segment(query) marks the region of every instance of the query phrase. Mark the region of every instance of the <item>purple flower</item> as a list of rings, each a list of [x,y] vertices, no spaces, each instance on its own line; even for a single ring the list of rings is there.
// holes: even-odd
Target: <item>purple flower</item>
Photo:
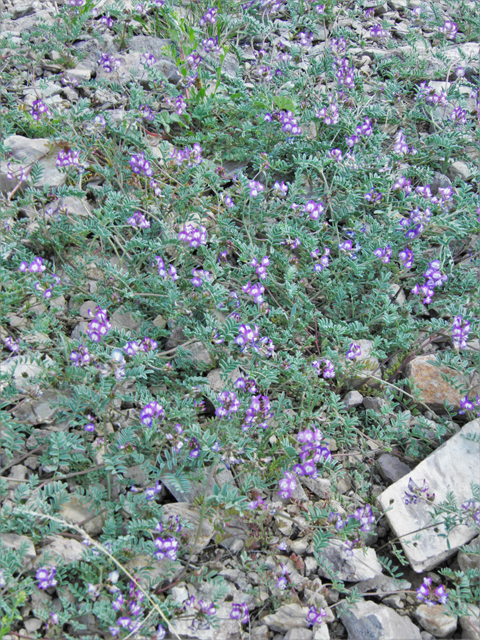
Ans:
[[[201,287],[205,280],[206,282],[210,281],[210,272],[205,270],[199,270],[194,268],[192,271],[193,278],[191,280],[191,284],[196,287]]]
[[[248,607],[245,603],[237,604],[232,602],[232,610],[230,614],[230,619],[235,620],[240,620],[243,624],[247,624],[249,620],[249,614]]]
[[[401,176],[401,177],[397,179],[392,188],[393,191],[403,190],[404,191],[406,195],[410,194],[412,190],[411,184],[411,180],[406,178],[404,177],[406,176]]]
[[[361,349],[360,345],[353,342],[352,342],[346,354],[346,359],[355,360],[353,359],[357,358],[361,356]]]
[[[412,250],[411,249],[407,247],[399,252],[399,259],[404,263],[403,266],[408,269],[412,267],[414,255]]]
[[[284,181],[280,182],[276,181],[273,188],[274,193],[280,197],[284,197],[287,195],[288,191],[288,187],[285,183]]]
[[[282,130],[286,133],[293,135],[298,135],[302,133],[302,131],[299,125],[297,120],[293,117],[293,113],[290,111],[282,111],[277,114],[282,124]]]
[[[256,197],[266,188],[260,182],[252,180],[248,182],[248,187],[250,191],[250,196],[252,197]]]
[[[181,95],[176,98],[174,106],[176,111],[177,115],[183,115],[187,107],[187,105],[183,96],[184,95]]]
[[[394,152],[399,155],[411,154],[412,155],[416,154],[416,150],[412,147],[411,148],[407,145],[405,135],[403,131],[399,130],[396,135],[395,138]]]
[[[466,521],[473,519],[473,524],[478,527],[480,524],[480,502],[476,500],[470,499],[462,504],[461,507],[465,512],[464,517]],[[477,404],[480,406],[480,403]],[[478,402],[478,395],[477,400]]]
[[[172,537],[164,539],[159,537],[155,539],[154,543],[157,550],[154,553],[155,557],[159,560],[167,559],[171,561],[177,561],[178,540]]]
[[[19,351],[19,345],[18,341],[15,341],[12,337],[8,336],[3,340],[5,345],[10,351],[15,352]]]
[[[152,401],[143,408],[140,413],[140,420],[144,426],[152,427],[153,420],[160,418],[162,421],[165,417],[164,410],[162,405],[155,401]]]
[[[131,169],[134,174],[140,175],[144,175],[148,177],[153,176],[153,170],[149,162],[145,157],[144,151],[132,156],[129,162]]]
[[[310,215],[310,219],[314,220],[318,220],[320,216],[324,213],[324,206],[322,202],[315,202],[314,200],[310,200],[304,207],[304,211]]]
[[[218,417],[229,417],[233,413],[237,412],[240,408],[240,402],[237,397],[235,392],[224,391],[219,394],[218,399],[220,403],[220,406],[216,408],[215,413]]]
[[[438,603],[445,604],[447,600],[448,596],[444,586],[440,585],[434,591],[432,588],[432,578],[428,577],[424,577],[422,585],[417,589],[417,600],[421,601],[430,606],[432,606]]]
[[[405,491],[404,495],[404,499],[405,505],[412,504],[417,504],[419,499],[426,500],[431,502],[436,498],[434,493],[428,494],[429,488],[425,479],[423,481],[423,486],[419,487],[413,480],[412,478],[409,478],[408,487],[408,491]]]
[[[32,108],[29,113],[36,121],[40,121],[40,116],[44,114],[49,114],[49,110],[46,104],[42,100],[38,99],[38,100],[33,101]]]
[[[150,67],[156,64],[157,60],[155,56],[149,53],[146,52],[142,55],[141,62],[145,67]]]
[[[379,25],[375,25],[370,28],[370,35],[372,39],[376,39],[381,40],[389,37],[389,33],[382,26],[378,24]]]
[[[264,256],[258,264],[258,259],[254,258],[250,263],[250,267],[251,266],[256,268],[256,273],[260,279],[265,279],[267,276],[267,272],[266,267],[270,265],[270,260],[268,256]]]
[[[103,70],[107,73],[111,73],[118,70],[122,63],[122,61],[107,53],[101,55],[100,59],[98,60],[98,64],[102,66]]]
[[[322,358],[324,359],[312,361],[312,364],[318,376],[322,375],[326,379],[335,377],[335,371],[333,363],[328,359]]]
[[[376,190],[372,188],[364,197],[369,203],[373,204],[381,201],[383,197],[383,195],[381,192],[377,192]]]
[[[155,116],[150,106],[145,104],[143,104],[139,106],[140,113],[143,119],[150,122],[154,122]]]
[[[207,239],[207,235],[206,228],[202,226],[197,226],[190,222],[187,222],[179,233],[178,236],[178,240],[182,242],[188,242],[191,248],[196,248],[201,245],[206,245]]]
[[[107,317],[107,310],[98,306],[96,306],[95,316],[89,308],[88,313],[89,317],[92,318],[87,328],[86,332],[89,338],[94,342],[100,342],[101,338],[105,336],[112,326]]]
[[[254,299],[255,303],[260,304],[263,302],[263,294],[265,290],[265,287],[259,283],[254,284],[252,285],[249,280],[248,284],[243,286],[242,290],[249,295]]]
[[[381,262],[384,263],[389,263],[392,254],[392,250],[390,245],[386,245],[386,247],[384,248],[378,248],[374,251],[374,255],[380,258]]]
[[[36,575],[36,580],[38,580],[38,589],[47,589],[56,585],[57,581],[55,580],[56,568],[53,566],[43,566],[37,570]]]
[[[150,227],[150,223],[140,211],[138,211],[132,216],[127,219],[127,223],[135,228],[146,229]]]
[[[325,610],[321,608],[317,611],[316,606],[311,606],[307,615],[308,626],[311,626],[315,624],[321,624],[324,618],[327,614]]]
[[[80,344],[77,351],[72,351],[70,355],[70,359],[72,362],[73,366],[80,367],[84,366],[90,363],[91,357],[89,353],[88,348]]]
[[[341,162],[343,159],[343,154],[341,150],[336,148],[327,152],[327,157],[332,158],[338,162]]]
[[[319,119],[323,120],[324,124],[329,125],[338,124],[339,120],[339,114],[337,106],[333,100],[332,96],[329,96],[329,103],[328,107],[322,107],[319,111],[317,115]]]
[[[192,167],[196,164],[200,164],[203,162],[202,153],[202,148],[200,144],[194,143],[192,147],[187,147],[182,150],[175,148],[171,150],[170,156],[178,167],[184,164],[188,167]]]
[[[243,324],[239,326],[239,335],[235,339],[236,344],[244,350],[247,346],[255,344],[259,339],[259,329],[257,325],[253,325],[253,328],[248,324]]]
[[[440,32],[444,34],[448,40],[454,40],[458,32],[458,28],[456,23],[451,20],[445,20],[444,25],[440,28]]]
[[[297,482],[294,474],[290,472],[285,472],[283,478],[279,482],[280,491],[278,493],[282,499],[289,499],[295,490],[297,486]]]
[[[469,334],[471,330],[470,322],[467,320],[463,321],[463,315],[459,315],[454,318],[452,328],[452,334],[453,344],[454,348],[459,349],[463,349],[467,347],[467,342]]]
[[[212,24],[212,25],[216,24],[218,11],[217,8],[209,8],[205,14],[200,18],[199,23],[199,27],[203,27],[208,24]]]
[[[56,166],[60,168],[74,166],[80,166],[79,157],[79,151],[72,151],[70,148],[68,151],[63,149],[59,151],[56,162]]]

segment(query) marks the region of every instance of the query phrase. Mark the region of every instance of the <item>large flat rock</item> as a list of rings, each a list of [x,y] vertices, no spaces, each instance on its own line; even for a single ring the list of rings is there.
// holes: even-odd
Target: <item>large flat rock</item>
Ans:
[[[384,510],[395,535],[400,537],[400,542],[406,557],[415,571],[420,573],[432,569],[456,552],[460,546],[464,545],[477,535],[478,531],[464,525],[455,526],[449,533],[448,540],[439,535],[446,532],[442,518],[438,519],[438,526],[423,529],[432,524],[432,504],[421,500],[414,504],[405,505],[405,496],[410,478],[421,488],[426,480],[430,492],[435,494],[435,505],[445,501],[448,493],[452,493],[459,507],[466,501],[472,498],[472,483],[480,484],[480,444],[468,440],[465,436],[480,436],[480,420],[474,420],[466,425],[455,435],[409,473],[385,490],[377,499],[380,507]]]

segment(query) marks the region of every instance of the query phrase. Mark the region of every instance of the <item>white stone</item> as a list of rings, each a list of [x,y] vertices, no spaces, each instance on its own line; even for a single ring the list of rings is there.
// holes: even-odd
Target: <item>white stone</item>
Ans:
[[[271,630],[284,633],[290,629],[299,628],[308,628],[307,615],[310,609],[307,607],[302,607],[297,604],[288,604],[282,606],[273,614],[268,615],[261,619],[262,624],[267,625]]]
[[[26,553],[23,559],[23,564],[25,564],[32,560],[36,557],[36,552],[32,540],[26,536],[18,534],[10,533],[0,533],[0,543],[8,549],[13,549],[17,551],[19,550],[21,545],[25,545]]]
[[[356,582],[372,578],[382,573],[382,567],[377,558],[375,551],[371,548],[355,549],[351,550],[346,547],[345,542],[339,539],[332,539],[326,548],[318,552],[318,560],[327,564],[325,568],[320,563],[318,573],[322,577],[331,577],[328,568],[329,565],[336,573],[337,578],[350,582]]]
[[[480,484],[480,444],[465,439],[465,435],[480,436],[480,420],[474,420],[466,425],[455,435],[409,473],[377,497],[378,503],[384,512],[395,535],[400,537],[400,542],[406,557],[414,570],[419,573],[430,570],[454,554],[459,547],[469,542],[479,532],[462,524],[453,528],[448,535],[448,544],[446,538],[440,537],[439,533],[445,533],[445,528],[439,519],[439,526],[417,531],[432,524],[430,505],[423,502],[405,505],[404,496],[410,478],[421,488],[425,479],[431,493],[435,493],[435,500],[437,504],[447,499],[447,493],[453,493],[458,505],[472,498],[471,483]]]
[[[446,608],[442,605],[433,605],[431,606],[423,604],[416,608],[415,616],[422,628],[433,635],[438,638],[445,638],[457,629],[457,618],[447,615]]]
[[[422,640],[419,630],[408,617],[402,617],[392,609],[375,603],[371,601],[361,601],[347,608],[341,608],[339,614],[341,620],[348,632],[348,640]]]
[[[467,605],[468,614],[459,618],[460,625],[463,631],[462,636],[462,640],[480,640],[480,608],[472,604]]]
[[[51,542],[43,548],[41,555],[36,558],[33,564],[33,568],[37,569],[46,562],[45,557],[49,555],[54,558],[54,563],[61,559],[66,564],[81,560],[86,547],[75,539],[68,538],[64,538],[60,536],[54,536],[56,537],[50,538]]]

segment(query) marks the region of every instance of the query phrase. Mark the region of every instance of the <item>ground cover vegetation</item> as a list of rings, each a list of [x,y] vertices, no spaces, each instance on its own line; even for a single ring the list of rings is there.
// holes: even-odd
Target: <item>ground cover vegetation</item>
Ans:
[[[281,0],[113,3],[82,0],[4,3],[0,36],[0,437],[0,638],[284,638],[373,638],[349,626],[349,613],[360,603],[382,607],[410,627],[390,637],[479,637],[480,551],[470,550],[468,567],[453,556],[434,565],[436,572],[414,571],[376,498],[479,415],[480,145],[479,2],[451,3]],[[443,501],[429,479],[409,480],[403,504],[430,513],[429,527],[480,529],[480,478],[465,480],[468,498],[460,504],[451,491]],[[378,466],[385,453],[405,470],[397,476]],[[428,399],[429,384],[447,389],[440,401]],[[380,590],[361,582],[381,575],[389,586]],[[415,376],[415,361],[429,365],[427,377]],[[467,444],[478,454],[480,437],[472,435]],[[355,570],[347,576],[340,568],[352,560]],[[441,617],[433,623],[421,606]]]

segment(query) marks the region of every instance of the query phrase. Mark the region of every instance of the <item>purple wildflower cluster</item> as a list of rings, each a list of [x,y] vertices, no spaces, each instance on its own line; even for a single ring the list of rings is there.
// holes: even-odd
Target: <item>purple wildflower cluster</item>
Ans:
[[[423,212],[418,206],[410,212],[409,218],[403,218],[399,224],[402,229],[408,228],[405,234],[406,240],[413,240],[424,231],[431,218],[431,211],[428,206]]]
[[[298,35],[299,43],[301,46],[306,47],[311,46],[313,42],[314,38],[314,36],[312,32],[306,33],[301,31]]]
[[[355,130],[355,134],[350,136],[346,136],[346,142],[347,146],[352,147],[358,142],[360,141],[361,137],[369,137],[373,134],[373,129],[371,121],[369,118],[365,118],[364,123],[357,126]]]
[[[318,376],[323,376],[324,379],[332,378],[335,377],[335,371],[333,363],[329,359],[321,358],[323,359],[313,361],[312,366],[315,370]]]
[[[399,259],[403,262],[403,266],[408,269],[412,268],[413,263],[414,255],[412,250],[408,247],[406,247],[406,248],[400,251],[399,254]]]
[[[151,428],[153,424],[153,419],[158,419],[163,420],[165,417],[163,406],[156,401],[151,401],[141,410],[140,415],[140,420],[143,425]]]
[[[413,146],[409,147],[406,141],[406,138],[403,130],[399,130],[395,136],[394,153],[401,155],[407,155],[405,154],[415,155],[417,152]]]
[[[110,54],[106,53],[102,54],[98,62],[106,73],[111,73],[118,70],[123,62],[119,59]]]
[[[71,363],[72,361],[73,366],[78,367],[83,367],[89,364],[91,360],[91,356],[89,352],[88,348],[83,345],[79,345],[78,349],[71,352],[70,357]]]
[[[172,537],[166,538],[157,537],[154,542],[156,549],[154,553],[155,558],[159,560],[167,559],[173,562],[177,560],[178,543],[177,539]]]
[[[89,338],[94,342],[99,342],[105,336],[112,326],[107,317],[107,310],[97,306],[94,315],[89,308],[88,314],[91,319],[87,328],[86,332]]]
[[[309,200],[304,207],[304,211],[310,215],[310,219],[314,220],[318,220],[324,212],[324,206],[322,202],[316,202],[313,200]]]
[[[80,166],[79,153],[78,151],[68,150],[61,149],[58,154],[56,162],[56,167],[61,168],[76,166]]]
[[[296,476],[307,476],[315,478],[318,474],[315,463],[328,461],[332,459],[331,453],[327,445],[322,444],[323,434],[319,429],[315,428],[312,430],[310,429],[297,433],[297,440],[302,446],[299,456],[301,461],[293,467],[292,472],[288,471],[284,472],[284,476],[279,482],[280,489],[279,494],[282,499],[289,499],[297,486]]]
[[[280,121],[282,125],[282,130],[286,133],[293,135],[300,135],[302,132],[301,128],[298,123],[297,119],[294,117],[292,112],[288,110],[289,111],[281,111],[277,114]]]
[[[346,357],[347,360],[353,360],[357,358],[361,357],[361,349],[360,345],[353,342],[350,345],[345,357]]]
[[[127,219],[127,223],[135,228],[146,229],[150,227],[150,223],[142,213],[139,210]]]
[[[408,487],[408,491],[405,491],[404,496],[404,501],[405,505],[412,504],[416,505],[419,500],[425,500],[431,502],[433,502],[435,498],[435,493],[429,494],[429,488],[425,479],[423,481],[423,486],[419,487],[413,480],[412,478],[409,478]]]
[[[153,66],[157,61],[156,57],[152,54],[146,52],[142,55],[141,62],[143,66],[148,68]]]
[[[468,320],[464,320],[462,315],[458,315],[454,317],[452,327],[452,334],[453,344],[454,348],[459,349],[465,349],[467,346],[468,337],[471,330],[470,322]]]
[[[19,271],[23,273],[29,272],[32,273],[37,273],[41,274],[45,271],[46,267],[43,263],[43,259],[40,257],[36,257],[29,263],[25,262],[27,261],[22,261],[19,266]]]
[[[263,294],[265,291],[265,287],[259,283],[256,283],[252,285],[250,281],[241,288],[245,293],[253,298],[255,303],[259,304],[263,304]]]
[[[284,181],[278,182],[280,181],[276,181],[274,184],[273,189],[273,193],[278,196],[280,197],[284,197],[287,195],[288,191],[288,187],[285,183]]]
[[[453,194],[453,188],[450,186],[438,189],[438,196],[434,196],[431,191],[430,185],[428,184],[424,186],[416,186],[415,192],[419,195],[428,200],[433,204],[437,204],[444,207],[451,201]]]
[[[168,272],[167,271],[166,265],[163,259],[159,256],[155,256],[155,261],[158,268],[158,272],[161,277],[165,279],[169,277],[175,282],[179,278],[176,267],[172,265],[169,265]],[[153,261],[152,266],[155,264]]]
[[[146,353],[153,351],[157,349],[158,345],[157,341],[154,340],[148,337],[144,337],[141,342],[137,341],[131,341],[127,342],[123,348],[123,350],[127,356],[133,357],[138,351]]]
[[[218,399],[220,406],[216,408],[215,413],[219,418],[229,417],[240,409],[240,401],[237,397],[236,393],[225,390],[219,394]]]
[[[19,351],[20,346],[18,341],[14,340],[11,336],[8,336],[4,338],[4,344],[11,352],[15,353]]]
[[[139,107],[140,114],[143,119],[149,122],[153,122],[155,118],[155,116],[152,109],[149,105],[145,104],[141,104]]]
[[[447,19],[444,23],[442,27],[439,29],[440,33],[444,34],[447,39],[451,40],[455,39],[458,32],[458,28],[456,23],[451,20]]]
[[[447,93],[441,88],[437,94],[435,87],[430,86],[428,82],[424,80],[419,86],[418,92],[416,97],[416,101],[423,100],[428,104],[434,106],[447,106],[448,102]]]
[[[248,182],[249,193],[251,197],[257,197],[260,193],[264,191],[265,187],[264,185],[257,181],[252,180]]]
[[[372,39],[379,40],[384,40],[389,37],[389,32],[382,27],[382,25],[378,24],[377,25],[373,25],[370,29],[370,35]]]
[[[209,24],[215,25],[217,20],[218,9],[216,8],[209,8],[204,15],[200,18],[199,23],[199,27],[203,27]]]
[[[465,523],[467,524],[471,521],[474,526],[480,526],[480,501],[472,499],[463,502],[460,508],[464,511],[464,515],[463,513]],[[478,395],[477,398],[478,401]],[[480,401],[479,404],[480,407]]]
[[[458,413],[462,414],[466,411],[472,411],[480,409],[480,397],[478,393],[474,399],[470,399],[467,394],[460,402],[461,409]],[[480,418],[480,411],[477,412]]]
[[[333,96],[329,96],[329,105],[321,108],[318,112],[317,117],[323,121],[327,125],[331,125],[338,124],[339,120],[339,116],[338,107],[334,100]]]
[[[357,508],[353,514],[349,514],[344,520],[342,514],[335,512],[330,513],[329,518],[330,522],[335,522],[335,530],[341,530],[351,522],[357,521],[356,522],[360,523],[360,528],[362,532],[371,532],[371,525],[375,523],[375,519],[371,507],[368,503],[366,506]]]
[[[386,245],[386,247],[382,248],[378,248],[374,251],[374,255],[380,259],[382,263],[386,264],[390,262],[390,260],[392,253],[392,249],[390,245]]]
[[[270,264],[270,260],[268,256],[263,256],[260,262],[255,258],[251,259],[250,266],[255,268],[257,276],[261,279],[266,279],[267,275],[267,268]]]
[[[32,107],[29,113],[33,118],[34,120],[39,121],[42,114],[49,115],[50,112],[48,107],[42,100],[38,99],[33,102]]]
[[[43,566],[37,570],[36,575],[36,580],[38,580],[38,585],[37,585],[39,589],[47,589],[51,587],[56,586],[57,580],[55,579],[56,569],[54,566]]]
[[[422,275],[426,278],[424,285],[419,285],[418,283],[412,288],[411,293],[415,295],[421,295],[425,296],[422,302],[424,305],[431,303],[434,293],[435,287],[438,287],[448,280],[448,276],[446,274],[442,274],[440,270],[440,260],[435,260],[430,262],[427,271]]]
[[[144,175],[147,177],[153,176],[153,170],[149,162],[146,158],[144,152],[142,152],[133,155],[129,161],[130,166],[133,173],[139,175]]]
[[[431,606],[438,604],[445,604],[448,598],[448,594],[444,586],[440,585],[435,589],[432,588],[432,577],[424,577],[422,585],[417,590],[417,600]]]
[[[335,76],[337,81],[339,85],[348,89],[354,88],[355,74],[355,69],[350,63],[346,57],[345,57],[340,60],[336,59],[337,69]]]
[[[260,395],[252,395],[251,400],[250,407],[247,409],[244,421],[242,425],[242,430],[246,431],[253,426],[257,426],[264,429],[268,428],[267,420],[272,417],[272,414],[269,400],[267,396],[259,394]]]
[[[177,166],[181,166],[185,164],[188,167],[193,167],[194,165],[198,165],[203,162],[202,153],[202,146],[198,143],[194,143],[191,147],[187,147],[182,150],[177,148],[172,149],[170,153],[170,157],[172,158]]]
[[[109,627],[110,634],[115,637],[122,631],[128,631],[133,634],[140,630],[143,624],[141,617],[144,611],[143,604],[144,596],[141,590],[137,588],[133,582],[129,582],[129,588],[128,601],[118,587],[113,584],[110,588],[111,592],[117,594],[115,599],[112,603],[113,609],[117,612],[122,612],[121,616],[116,619],[116,624]],[[98,597],[99,593],[93,592],[94,597]]]
[[[234,384],[234,388],[253,394],[257,392],[257,388],[255,380],[250,378],[238,377]]]
[[[235,339],[236,344],[241,347],[241,351],[244,352],[251,349],[257,353],[259,353],[262,346],[267,356],[272,356],[275,348],[272,340],[267,337],[260,338],[259,332],[259,328],[255,323],[252,328],[249,324],[241,324],[239,327],[239,334]]]
[[[194,268],[192,271],[192,275],[191,284],[196,287],[201,287],[204,282],[209,282],[211,279],[211,273],[207,270],[202,270]]]
[[[378,192],[373,188],[364,196],[365,200],[371,204],[375,204],[379,202],[383,199],[383,194],[380,192]]]
[[[318,263],[315,263],[313,268],[316,273],[320,272],[329,266],[330,257],[329,259],[330,251],[329,247],[324,247],[324,251],[323,254],[320,258]],[[310,255],[312,258],[317,259],[320,253],[320,249],[316,249],[311,252]]]
[[[327,612],[321,608],[318,611],[315,606],[311,606],[307,614],[306,618],[309,626],[316,624],[321,624],[323,620],[327,615]]]
[[[230,614],[230,619],[235,620],[239,620],[243,624],[247,624],[249,620],[249,613],[248,606],[244,603],[232,603],[232,610]]]
[[[202,40],[202,45],[205,51],[205,53],[215,53],[220,51],[220,47],[218,41],[218,36],[214,37],[212,37],[206,38]]]
[[[198,226],[191,222],[187,222],[179,233],[178,236],[178,240],[182,242],[189,243],[190,248],[196,248],[202,245],[206,245],[207,239],[207,232],[205,226]]]
[[[409,195],[412,191],[411,182],[411,180],[402,175],[396,181],[392,187],[393,192],[394,191],[398,191],[402,190],[405,194],[405,195]]]

